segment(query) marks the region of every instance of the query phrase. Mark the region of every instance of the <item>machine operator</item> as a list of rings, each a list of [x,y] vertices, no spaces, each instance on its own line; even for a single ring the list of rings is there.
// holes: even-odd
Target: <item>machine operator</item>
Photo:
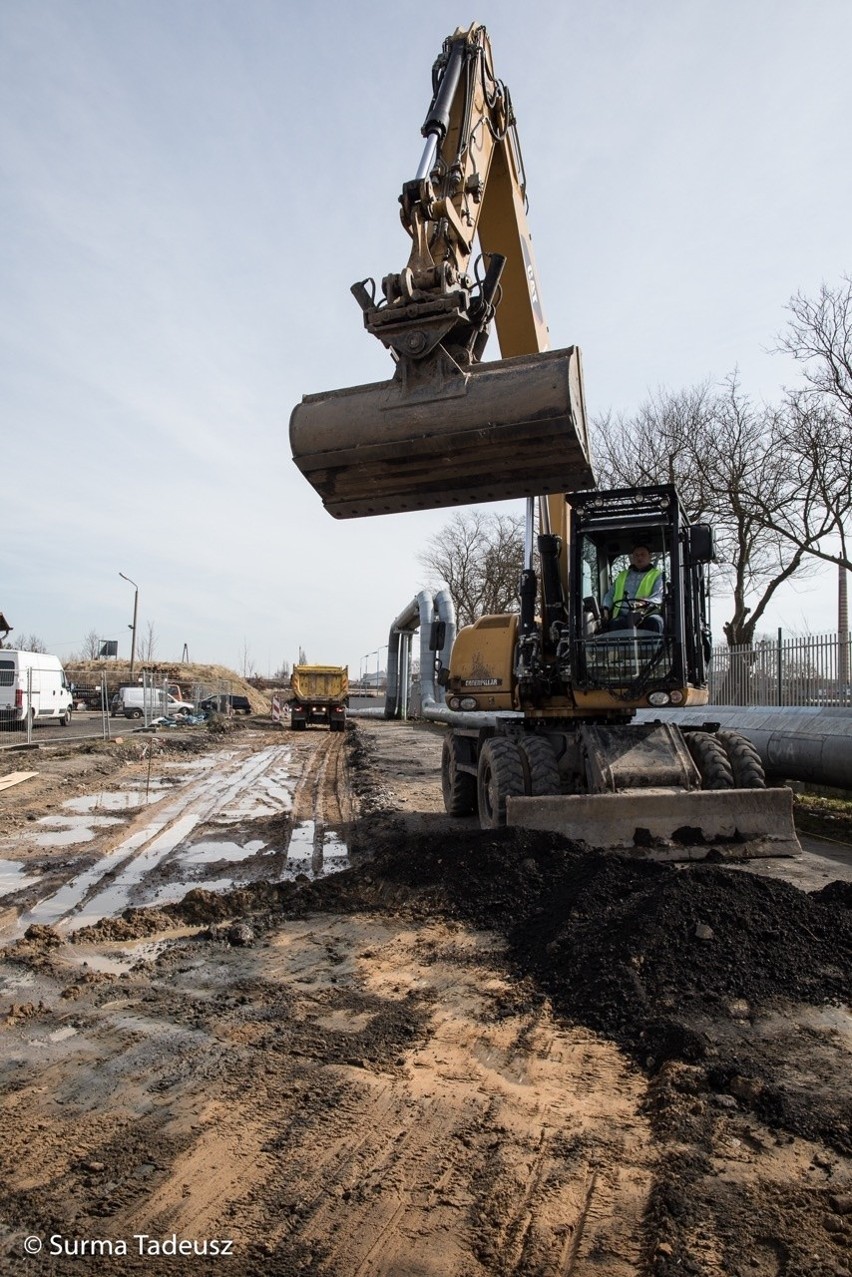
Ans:
[[[619,573],[604,597],[602,614],[604,627],[611,630],[637,627],[659,633],[663,631],[662,609],[664,581],[662,570],[653,565],[651,549],[643,540],[636,540],[630,555],[630,567]]]

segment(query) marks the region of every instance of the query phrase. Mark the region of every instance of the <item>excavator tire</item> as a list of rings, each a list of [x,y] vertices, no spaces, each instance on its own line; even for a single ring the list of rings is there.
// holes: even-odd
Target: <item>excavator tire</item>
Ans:
[[[518,743],[525,775],[525,794],[535,797],[560,794],[560,778],[556,756],[549,742],[541,736],[526,735],[519,738]]]
[[[715,734],[717,740],[721,742],[731,766],[735,787],[739,789],[766,789],[765,771],[758,751],[748,739],[734,731],[723,729]]]
[[[504,737],[496,737],[486,741],[480,752],[476,783],[478,812],[480,825],[483,829],[500,827],[506,825],[506,799],[510,796],[523,796],[525,792],[525,778],[519,748],[515,741]]]
[[[735,787],[732,767],[723,744],[713,735],[707,732],[698,731],[686,733],[686,738],[689,750],[701,776],[703,790],[721,790]]]
[[[459,769],[459,742],[449,731],[444,739],[442,750],[441,771],[442,791],[446,813],[453,817],[465,817],[473,814],[477,807],[477,784],[476,777]]]

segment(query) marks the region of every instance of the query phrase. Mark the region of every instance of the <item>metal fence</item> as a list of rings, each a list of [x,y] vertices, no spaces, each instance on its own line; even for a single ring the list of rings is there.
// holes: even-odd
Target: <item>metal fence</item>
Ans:
[[[128,698],[122,698],[117,687],[109,684],[105,671],[87,682],[76,681],[69,685],[72,699],[71,723],[64,727],[56,714],[26,713],[23,719],[0,720],[0,748],[14,748],[28,745],[86,738],[110,739],[114,736],[139,727],[147,727],[165,716],[173,722],[202,723],[211,711],[229,717],[252,713],[250,702],[242,685],[226,678],[180,685],[145,671],[135,683],[122,685],[124,690],[133,694]],[[22,693],[24,708],[34,705],[34,688],[30,669],[26,686]]]
[[[762,640],[752,646],[714,646],[710,672],[711,703],[716,705],[852,707],[852,639],[848,633],[785,638],[779,629],[777,638]]]
[[[77,712],[89,711],[88,719],[92,733],[108,738],[112,735],[110,720],[135,719],[146,727],[157,719],[174,713],[174,699],[183,707],[192,706],[194,710],[215,711],[231,717],[234,713],[233,703],[236,697],[241,703],[244,698],[237,695],[238,687],[230,680],[222,679],[179,686],[170,680],[156,677],[144,671],[138,682],[126,688],[136,694],[132,704],[124,705],[118,690],[109,691],[105,674],[96,682],[88,684],[75,684],[73,689],[74,707]],[[113,730],[120,730],[121,723],[113,720]]]

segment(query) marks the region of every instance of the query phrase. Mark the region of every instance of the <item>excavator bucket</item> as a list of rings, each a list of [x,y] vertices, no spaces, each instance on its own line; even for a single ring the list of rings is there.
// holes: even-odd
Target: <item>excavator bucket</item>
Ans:
[[[595,484],[589,458],[579,350],[572,348],[473,365],[464,372],[441,352],[419,363],[402,362],[393,380],[307,396],[292,411],[289,429],[293,460],[337,519],[477,503],[583,489]]]
[[[506,797],[507,825],[557,833],[593,848],[645,859],[682,861],[708,858],[739,859],[802,855],[792,817],[792,792],[785,788],[682,791],[653,790],[585,795],[529,797]]]

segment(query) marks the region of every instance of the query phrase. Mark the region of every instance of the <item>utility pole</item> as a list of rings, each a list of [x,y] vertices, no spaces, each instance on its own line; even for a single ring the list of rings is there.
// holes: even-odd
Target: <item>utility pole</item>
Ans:
[[[844,698],[848,696],[848,687],[850,680],[850,673],[848,590],[848,570],[842,563],[838,565],[838,672],[839,696],[842,703],[846,703]]]
[[[139,586],[121,571],[118,575],[134,586],[134,598],[133,619],[131,627],[132,633],[130,664],[130,671],[129,676],[132,681],[134,667],[136,642]]]

